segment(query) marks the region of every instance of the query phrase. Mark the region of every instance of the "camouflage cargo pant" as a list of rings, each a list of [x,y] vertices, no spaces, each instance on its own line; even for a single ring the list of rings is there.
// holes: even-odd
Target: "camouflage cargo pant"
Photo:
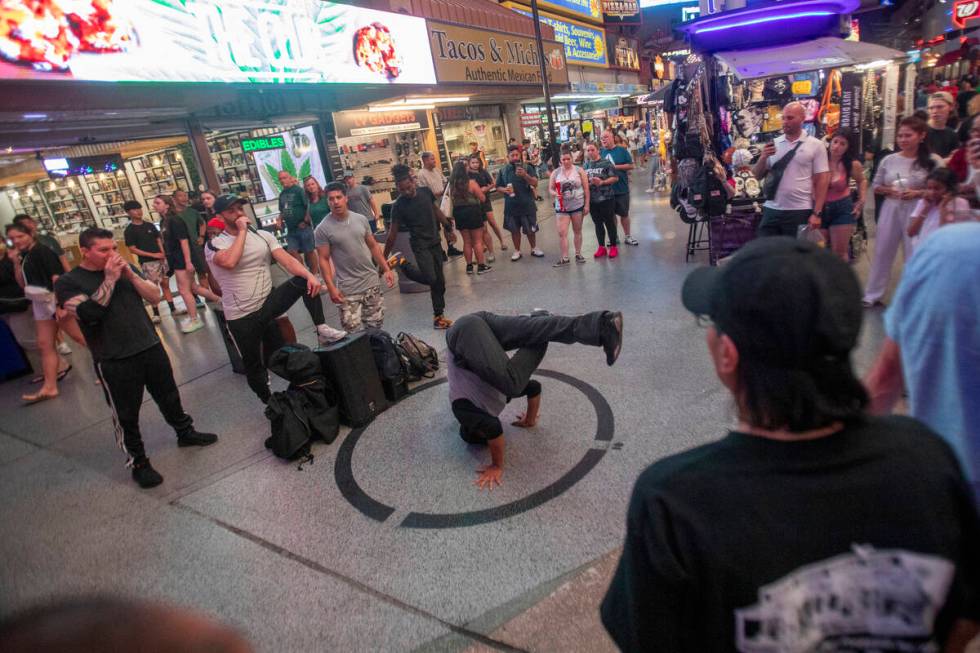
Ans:
[[[352,333],[362,329],[366,326],[372,328],[382,328],[384,316],[384,297],[380,286],[368,290],[362,294],[351,294],[345,296],[345,302],[339,306],[341,326],[347,332]]]

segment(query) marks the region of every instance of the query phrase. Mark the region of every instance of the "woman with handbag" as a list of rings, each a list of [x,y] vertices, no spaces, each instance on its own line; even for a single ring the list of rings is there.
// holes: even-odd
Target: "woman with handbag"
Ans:
[[[912,242],[907,233],[909,222],[918,200],[926,196],[926,182],[928,174],[941,162],[937,156],[931,155],[926,140],[928,128],[925,122],[915,117],[907,117],[900,121],[895,140],[900,151],[885,157],[881,162],[872,183],[874,194],[885,197],[878,221],[873,260],[862,303],[867,307],[883,305],[882,298],[887,288],[894,259],[901,244],[906,261],[912,252]]]
[[[38,243],[29,229],[17,222],[6,226],[6,234],[15,247],[10,253],[17,282],[24,289],[25,295],[32,303],[38,347],[40,351],[43,376],[43,385],[37,393],[23,395],[22,399],[28,405],[57,397],[59,393],[57,384],[71,369],[71,365],[65,363],[55,348],[58,325],[56,314],[56,301],[53,291],[54,283],[64,270],[56,254],[45,246]]]
[[[833,136],[828,146],[829,163],[831,176],[824,210],[821,220],[821,229],[825,242],[829,242],[833,252],[845,261],[849,261],[849,243],[854,232],[857,219],[862,213],[864,206],[867,182],[864,176],[861,164],[854,158],[850,133],[845,130],[838,130]],[[858,190],[857,202],[852,201],[850,185],[851,179],[856,183]]]

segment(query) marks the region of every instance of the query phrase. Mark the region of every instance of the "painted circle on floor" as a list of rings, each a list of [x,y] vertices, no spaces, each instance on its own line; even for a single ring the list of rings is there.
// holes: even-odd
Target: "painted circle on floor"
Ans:
[[[440,529],[474,526],[509,518],[538,507],[562,494],[580,481],[595,467],[605,454],[614,434],[614,418],[611,407],[598,390],[580,379],[555,371],[540,369],[534,373],[560,382],[580,391],[588,400],[596,413],[596,430],[592,445],[573,467],[552,483],[522,498],[502,505],[479,510],[449,513],[409,512],[398,526],[405,528]],[[385,522],[397,509],[370,496],[358,483],[353,472],[353,458],[358,442],[371,425],[352,430],[341,446],[336,459],[334,471],[338,487],[345,499],[362,514],[378,522]],[[446,377],[422,385],[412,390],[410,397],[447,383]]]

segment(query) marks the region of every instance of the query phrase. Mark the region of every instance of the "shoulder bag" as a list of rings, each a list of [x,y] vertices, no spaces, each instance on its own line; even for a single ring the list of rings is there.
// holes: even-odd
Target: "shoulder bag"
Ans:
[[[795,156],[796,153],[803,143],[799,141],[796,146],[775,163],[771,167],[763,183],[763,194],[767,200],[774,200],[786,168]]]

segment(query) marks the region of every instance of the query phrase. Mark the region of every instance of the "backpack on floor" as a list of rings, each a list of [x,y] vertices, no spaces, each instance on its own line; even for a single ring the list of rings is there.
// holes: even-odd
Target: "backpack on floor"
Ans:
[[[408,375],[407,369],[394,341],[389,333],[380,329],[369,329],[368,334],[371,347],[377,369],[382,380],[398,383],[402,383]]]
[[[417,381],[423,378],[433,378],[439,367],[438,355],[435,349],[420,339],[410,334],[401,331],[396,338],[396,347],[400,356],[409,381]]]

